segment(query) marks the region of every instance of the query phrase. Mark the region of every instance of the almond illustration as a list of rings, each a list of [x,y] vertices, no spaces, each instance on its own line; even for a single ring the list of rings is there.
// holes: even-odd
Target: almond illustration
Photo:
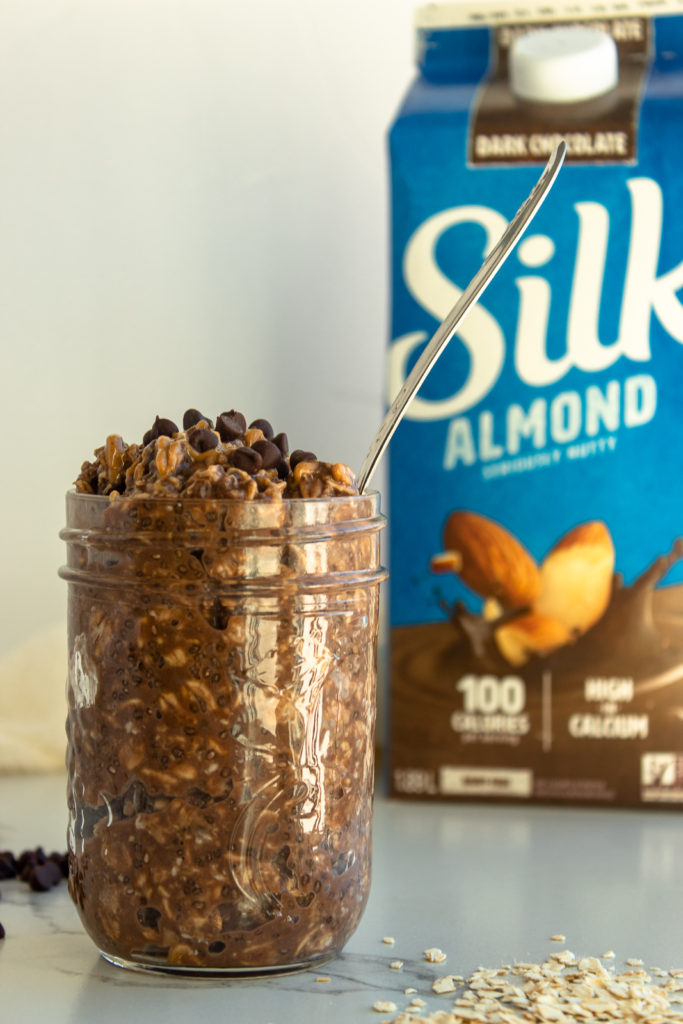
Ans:
[[[614,547],[609,531],[603,522],[591,521],[579,525],[566,534],[548,554],[542,563],[540,571],[541,589],[533,605],[534,612],[557,619],[570,633],[581,634],[590,628],[604,613],[610,600],[615,561]]]
[[[430,561],[430,565],[431,571],[438,574],[457,573],[462,569],[462,558],[458,552],[446,551],[433,556]]]
[[[530,554],[512,534],[497,522],[481,515],[466,511],[456,511],[449,516],[444,531],[444,546],[448,552],[459,554],[462,564],[458,574],[464,583],[484,598],[494,598],[505,608],[522,608],[532,604],[540,589],[540,576],[538,566]]]
[[[513,665],[518,667],[526,663],[531,655],[543,656],[566,643],[570,638],[570,632],[563,624],[548,616],[532,612],[513,619],[496,629],[494,634],[496,642],[503,656]]]
[[[494,598],[489,598],[484,603],[482,607],[482,616],[484,620],[489,622],[494,621],[502,615],[504,610],[498,601]]]

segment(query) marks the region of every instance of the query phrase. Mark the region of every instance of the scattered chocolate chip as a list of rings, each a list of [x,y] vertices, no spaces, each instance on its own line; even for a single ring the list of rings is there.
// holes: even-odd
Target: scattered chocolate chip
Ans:
[[[282,453],[285,457],[288,453],[288,440],[287,436],[283,431],[272,438],[273,443],[277,445]]]
[[[161,436],[172,436],[178,432],[178,428],[176,424],[169,419],[161,418],[157,415],[151,428],[147,431],[143,437],[143,445],[147,445],[151,441]]]
[[[46,891],[59,883],[63,877],[68,877],[68,857],[66,853],[53,852],[47,857],[43,848],[39,846],[32,850],[26,849],[17,857],[10,851],[0,852],[0,879],[5,879],[17,877],[29,885],[33,891]]]
[[[54,863],[59,867],[62,877],[66,879],[69,873],[68,856],[66,853],[60,853],[56,851],[49,855],[48,860]]]
[[[222,440],[226,442],[240,438],[243,436],[246,429],[246,418],[240,413],[233,410],[220,414],[217,419],[216,426]]]
[[[142,928],[150,928],[158,931],[158,924],[161,917],[161,912],[156,908],[152,906],[143,906],[137,910],[137,919]]]
[[[249,429],[260,429],[262,432],[265,438],[269,440],[273,438],[274,431],[272,426],[268,420],[264,419],[256,419],[249,425]]]
[[[205,428],[195,428],[188,431],[188,439],[193,448],[200,453],[208,451],[217,447],[219,442],[219,438],[213,430]]]
[[[62,873],[58,865],[51,861],[46,861],[45,863],[37,865],[31,869],[31,872],[27,880],[32,891],[46,891],[59,883],[62,878]]]
[[[6,932],[1,922],[0,924],[0,940],[4,939],[6,935]]]
[[[290,456],[290,466],[293,471],[298,463],[302,462],[317,461],[317,456],[311,452],[300,450],[295,450]]]
[[[289,464],[286,459],[282,459],[279,463],[277,467],[277,471],[279,479],[284,480],[288,478],[290,472],[290,468]]]
[[[203,419],[211,428],[213,426],[212,421],[206,416],[198,410],[193,408],[186,410],[183,416],[183,429],[187,431],[189,429]]]
[[[17,874],[17,864],[13,854],[9,851],[0,852],[0,879],[8,879],[15,878]]]
[[[275,444],[268,440],[255,441],[252,448],[261,456],[263,469],[269,469],[274,468],[278,465],[282,458],[282,453],[279,447]]]
[[[246,446],[238,448],[233,454],[232,462],[235,467],[244,471],[250,474],[254,473],[260,469],[262,465],[262,457],[255,449]]]

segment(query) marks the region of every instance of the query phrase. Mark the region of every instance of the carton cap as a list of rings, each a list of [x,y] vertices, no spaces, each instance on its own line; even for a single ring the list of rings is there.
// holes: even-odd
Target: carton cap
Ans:
[[[539,103],[568,103],[582,101],[604,94],[616,86],[618,79],[618,62],[616,45],[611,36],[600,30],[581,26],[546,28],[532,31],[517,38],[510,48],[510,84],[514,93],[523,99]]]

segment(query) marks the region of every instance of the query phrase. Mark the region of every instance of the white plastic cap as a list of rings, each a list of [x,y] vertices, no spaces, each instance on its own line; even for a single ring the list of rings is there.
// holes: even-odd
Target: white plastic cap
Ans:
[[[510,49],[509,58],[510,85],[514,93],[523,99],[541,103],[568,103],[581,101],[604,94],[616,86],[618,79],[618,61],[616,44],[611,36],[600,30],[581,26],[568,26],[535,30],[516,38]]]

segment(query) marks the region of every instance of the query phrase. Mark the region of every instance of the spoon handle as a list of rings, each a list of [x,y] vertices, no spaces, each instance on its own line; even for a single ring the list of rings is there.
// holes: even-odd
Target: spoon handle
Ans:
[[[360,470],[358,481],[360,494],[364,492],[378,463],[410,402],[442,352],[454,335],[471,306],[477,301],[502,265],[530,223],[554,182],[565,158],[566,144],[563,139],[553,151],[538,181],[528,197],[504,231],[499,240],[484,261],[481,267],[434,334],[395,398],[370,446]]]

